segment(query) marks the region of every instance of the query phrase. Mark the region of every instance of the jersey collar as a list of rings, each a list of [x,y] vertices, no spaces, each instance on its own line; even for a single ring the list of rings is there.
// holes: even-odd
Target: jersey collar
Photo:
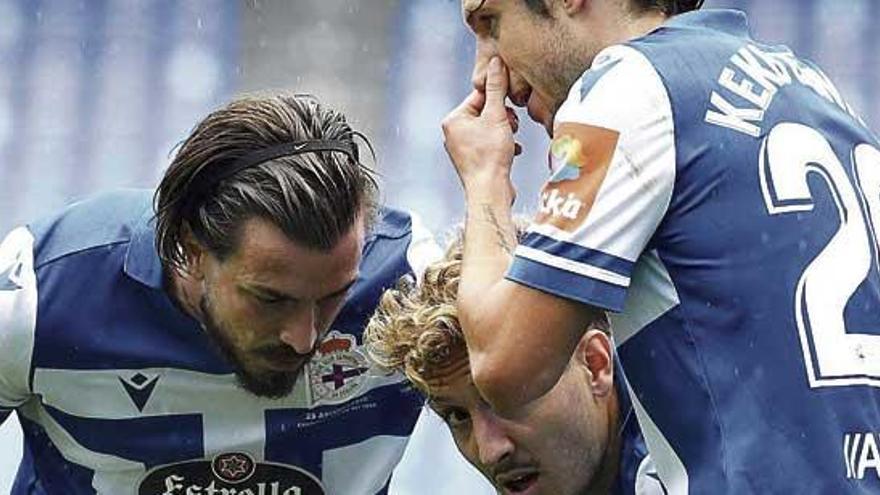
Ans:
[[[156,289],[161,289],[163,284],[162,265],[157,253],[155,245],[155,219],[152,209],[148,207],[133,227],[133,233],[128,248],[123,268],[125,273],[133,279],[149,287]]]
[[[719,31],[738,37],[745,38],[749,37],[749,27],[747,18],[745,13],[737,10],[717,9],[708,9],[689,12],[672,17],[663,24],[664,27],[675,27],[698,28],[709,29]]]

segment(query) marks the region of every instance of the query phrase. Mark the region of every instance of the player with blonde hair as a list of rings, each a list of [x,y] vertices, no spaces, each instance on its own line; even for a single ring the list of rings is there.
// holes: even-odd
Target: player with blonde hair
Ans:
[[[457,239],[449,248],[445,258],[428,267],[421,285],[406,283],[385,293],[365,332],[365,341],[371,357],[387,370],[400,371],[427,397],[427,403],[447,424],[459,450],[501,493],[576,495],[587,493],[660,494],[663,490],[657,479],[650,477],[654,472],[624,390],[622,375],[617,377],[607,320],[601,314],[589,324],[566,369],[556,384],[526,411],[514,417],[504,417],[492,409],[480,396],[472,381],[466,345],[458,319],[456,300],[461,271],[462,243]]]

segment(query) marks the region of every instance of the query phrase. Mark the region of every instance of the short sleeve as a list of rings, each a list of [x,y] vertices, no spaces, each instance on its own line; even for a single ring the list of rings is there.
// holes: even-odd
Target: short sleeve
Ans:
[[[574,84],[566,100],[556,114],[553,137],[549,152],[551,177],[542,190],[537,215],[517,248],[507,278],[540,290],[612,311],[622,311],[635,262],[646,248],[669,206],[676,175],[674,124],[670,100],[662,80],[647,58],[635,49],[621,45],[608,48],[597,56],[592,67]]]

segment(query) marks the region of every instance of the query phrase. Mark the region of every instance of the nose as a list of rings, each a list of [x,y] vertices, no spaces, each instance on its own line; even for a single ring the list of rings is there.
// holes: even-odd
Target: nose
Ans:
[[[514,444],[507,434],[499,419],[487,408],[482,408],[472,414],[472,424],[474,439],[476,443],[480,462],[483,466],[492,467],[514,451]]]
[[[292,348],[297,352],[301,354],[306,354],[312,351],[316,343],[317,338],[316,319],[316,309],[314,305],[310,305],[295,312],[282,328],[279,336],[281,341]]]
[[[476,40],[476,50],[474,64],[471,77],[471,82],[475,90],[481,92],[485,92],[488,65],[492,58],[500,55],[495,45],[493,40],[481,37]],[[526,106],[531,91],[531,87],[524,78],[508,66],[508,75],[509,79],[508,96],[516,106]]]
[[[476,48],[474,64],[472,72],[472,84],[475,89],[481,92],[485,92],[486,76],[488,64],[492,57],[497,55],[497,51],[491,41],[482,37],[478,37],[476,41]]]

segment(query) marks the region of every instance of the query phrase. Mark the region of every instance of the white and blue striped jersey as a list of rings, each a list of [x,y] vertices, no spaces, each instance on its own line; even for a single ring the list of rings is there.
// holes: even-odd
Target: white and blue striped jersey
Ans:
[[[39,494],[180,495],[233,493],[242,495],[385,494],[392,469],[402,454],[423,402],[401,377],[374,370],[361,350],[361,333],[383,290],[441,254],[426,230],[414,229],[410,215],[384,208],[365,245],[359,276],[315,358],[308,364],[290,396],[277,400],[255,397],[239,387],[230,368],[194,320],[177,310],[162,287],[162,268],[156,253],[150,192],[129,190],[105,194],[73,205],[54,217],[12,231],[0,245],[0,421],[15,409],[24,430],[24,455],[12,494]]]
[[[508,278],[553,294],[613,311],[612,326],[639,420],[654,462],[669,494],[822,493],[879,493],[880,489],[880,263],[880,144],[817,66],[798,58],[786,47],[764,45],[750,38],[743,13],[707,10],[676,16],[646,36],[605,49],[578,81],[556,115],[550,157],[552,175],[542,193],[539,213],[516,253]]]

